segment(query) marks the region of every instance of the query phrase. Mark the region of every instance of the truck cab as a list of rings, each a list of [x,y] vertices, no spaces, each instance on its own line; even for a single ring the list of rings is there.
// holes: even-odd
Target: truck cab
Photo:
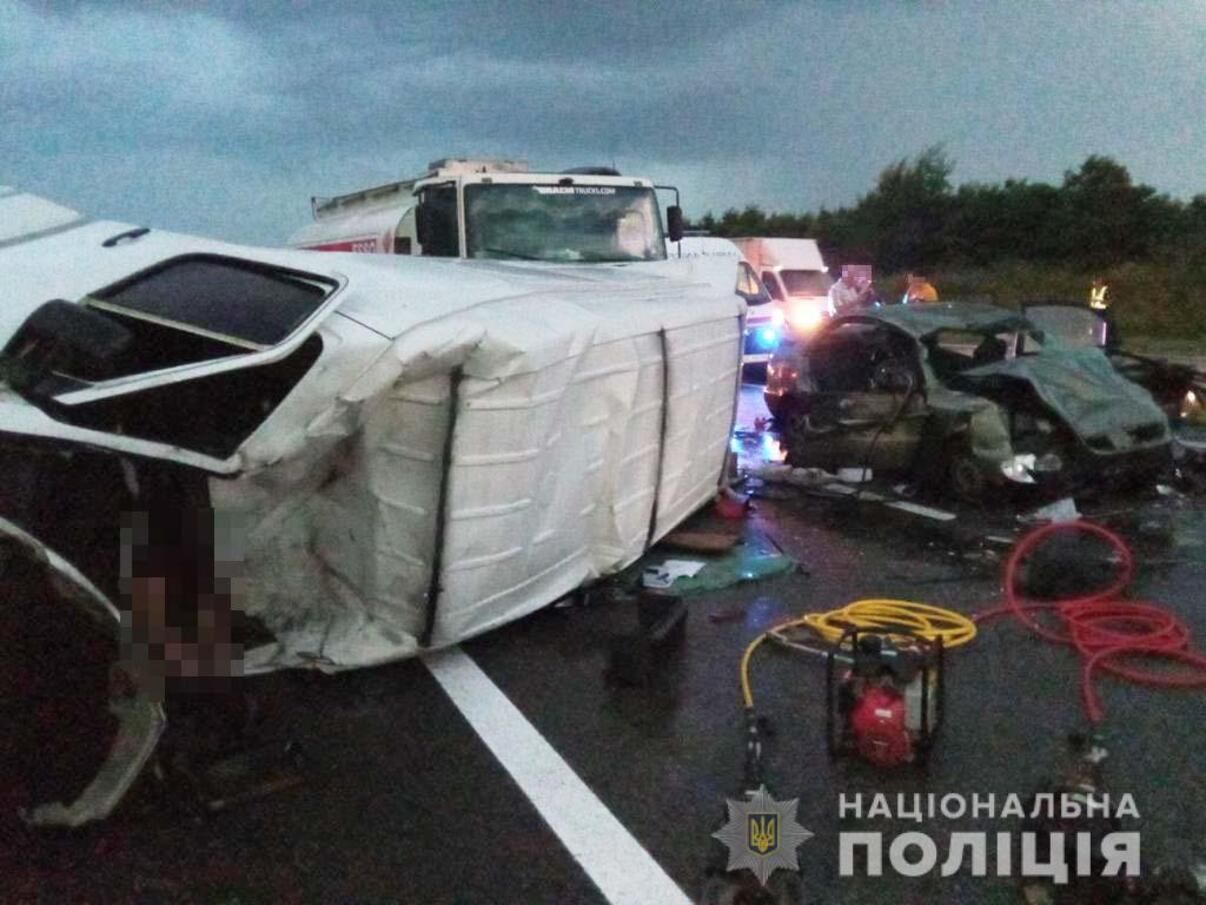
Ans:
[[[525,161],[512,160],[447,158],[432,162],[423,176],[333,197],[312,197],[313,222],[290,237],[289,246],[314,250],[569,263],[594,263],[660,260],[666,258],[665,243],[682,237],[682,213],[677,204],[667,208],[664,230],[655,186],[649,180],[623,176],[611,168],[587,167],[556,173],[531,173]]]

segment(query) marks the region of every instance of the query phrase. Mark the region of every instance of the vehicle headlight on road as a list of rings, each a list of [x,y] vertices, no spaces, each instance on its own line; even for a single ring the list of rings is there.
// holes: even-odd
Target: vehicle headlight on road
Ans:
[[[808,302],[798,302],[791,305],[787,319],[788,324],[793,331],[803,334],[809,334],[817,328],[823,319],[822,309],[819,304]]]
[[[1185,394],[1181,402],[1179,413],[1182,420],[1194,422],[1206,422],[1206,401],[1193,389],[1189,389]]]

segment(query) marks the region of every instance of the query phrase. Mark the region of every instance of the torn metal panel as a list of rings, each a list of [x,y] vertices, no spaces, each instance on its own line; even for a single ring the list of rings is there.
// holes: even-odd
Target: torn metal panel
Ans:
[[[993,377],[1026,382],[1041,401],[1081,437],[1113,434],[1164,423],[1166,419],[1147,391],[1128,380],[1122,380],[1103,353],[1094,349],[1061,348],[1045,354],[1017,357],[964,371],[962,377],[978,385]],[[1157,435],[1167,441],[1167,429]]]
[[[86,784],[71,800],[31,800],[22,815],[30,824],[42,826],[77,826],[109,816],[137,778],[154,749],[166,723],[161,705],[140,694],[132,684],[119,691],[109,690],[108,711],[117,723],[107,752]],[[21,581],[20,595],[8,595],[6,616],[17,617],[11,610],[30,605],[29,599],[43,599],[45,590],[50,592],[43,605],[75,608],[88,615],[89,623],[108,640],[115,655],[121,626],[119,612],[110,600],[72,564],[7,519],[0,518],[0,551],[3,555],[4,579],[16,578]],[[35,639],[38,626],[30,626],[30,641],[13,637],[26,631],[18,625],[7,625],[3,643],[16,645],[5,658],[6,667],[26,656],[36,656],[39,643],[67,649],[80,638]],[[7,777],[5,785],[15,783],[25,788],[0,788],[0,794],[19,800],[40,790],[42,777]],[[10,759],[23,744],[33,743],[22,735],[20,721],[5,725]],[[7,702],[42,708],[39,719],[58,711],[37,698]],[[68,687],[60,692],[73,697],[83,694],[82,688]],[[74,730],[77,745],[81,726],[76,722],[58,728]],[[66,776],[59,788],[76,787],[80,784]],[[29,683],[17,675],[24,695],[30,693]],[[52,670],[53,664],[39,660],[38,666]],[[23,568],[13,569],[14,558],[19,559]],[[5,763],[5,769],[13,769],[15,764]]]

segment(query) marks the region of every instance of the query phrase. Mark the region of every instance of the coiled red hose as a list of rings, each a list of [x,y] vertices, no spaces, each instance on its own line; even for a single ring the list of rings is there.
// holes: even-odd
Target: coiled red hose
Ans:
[[[1087,717],[1094,725],[1104,720],[1104,711],[1092,680],[1097,670],[1143,685],[1161,687],[1206,687],[1206,655],[1189,650],[1190,628],[1166,610],[1149,603],[1118,599],[1134,576],[1134,555],[1121,537],[1096,523],[1077,521],[1045,525],[1024,535],[1013,548],[1005,563],[1004,578],[1006,605],[974,616],[976,622],[1009,613],[1040,637],[1052,642],[1073,646],[1082,656],[1081,695]],[[1062,533],[1085,533],[1104,541],[1118,555],[1119,575],[1106,588],[1089,595],[1046,602],[1029,601],[1023,598],[1018,588],[1018,571],[1021,563],[1052,536]],[[1136,658],[1159,659],[1178,662],[1190,668],[1179,673],[1145,671],[1127,662]],[[1038,611],[1054,611],[1062,622],[1063,632],[1042,624],[1030,614]]]

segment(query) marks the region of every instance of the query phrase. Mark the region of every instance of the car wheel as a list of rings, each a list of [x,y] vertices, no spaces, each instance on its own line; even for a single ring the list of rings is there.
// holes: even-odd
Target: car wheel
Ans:
[[[947,486],[957,498],[966,502],[979,503],[983,501],[987,487],[987,481],[980,465],[967,452],[958,452],[949,456],[947,464]]]

